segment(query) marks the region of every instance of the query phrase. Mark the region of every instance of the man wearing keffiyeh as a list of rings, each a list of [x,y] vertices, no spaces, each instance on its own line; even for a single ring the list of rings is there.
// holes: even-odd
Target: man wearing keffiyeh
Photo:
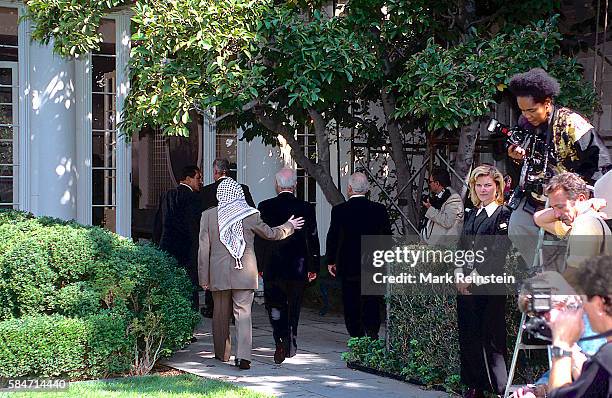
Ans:
[[[199,283],[203,288],[211,290],[215,304],[213,312],[213,334],[215,358],[225,362],[230,359],[231,345],[229,323],[232,311],[236,321],[237,343],[235,362],[241,369],[250,369],[252,337],[251,310],[254,294],[258,282],[257,267],[253,244],[255,234],[267,240],[280,240],[289,236],[303,225],[303,219],[291,217],[283,225],[272,228],[263,222],[258,211],[247,204],[241,186],[231,178],[225,178],[219,185],[217,193],[219,205],[203,212],[201,217],[198,262]]]

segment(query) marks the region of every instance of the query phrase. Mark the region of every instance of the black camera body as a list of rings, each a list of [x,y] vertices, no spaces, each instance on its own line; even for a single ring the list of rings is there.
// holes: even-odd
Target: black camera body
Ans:
[[[556,160],[554,156],[554,152],[550,145],[540,136],[535,131],[524,129],[518,126],[510,127],[499,122],[495,119],[491,119],[486,129],[493,134],[503,138],[506,143],[506,148],[512,145],[517,145],[526,150],[526,152],[519,180],[518,187],[522,192],[527,192],[530,194],[529,199],[534,201],[537,206],[543,206],[545,202],[544,194],[543,190],[545,185],[555,173]]]
[[[537,276],[527,280],[523,284],[519,295],[518,304],[519,309],[529,317],[527,321],[524,325],[524,330],[534,337],[541,340],[552,341],[552,333],[548,325],[546,315],[554,308],[562,311],[579,309],[583,305],[579,297],[574,294],[560,294],[559,290],[560,286],[556,286],[555,282]],[[555,284],[554,289],[552,284]]]
[[[508,146],[512,145],[516,145],[523,146],[528,136],[532,134],[532,132],[528,130],[522,128],[518,126],[510,127],[501,123],[495,119],[491,119],[487,127],[487,129],[490,133],[495,134],[502,136],[506,139]]]
[[[532,280],[524,283],[519,296],[519,309],[526,314],[529,318],[524,325],[524,330],[532,336],[536,338],[548,341],[552,339],[552,333],[546,321],[545,316],[552,308],[552,287],[543,281],[536,280]]]

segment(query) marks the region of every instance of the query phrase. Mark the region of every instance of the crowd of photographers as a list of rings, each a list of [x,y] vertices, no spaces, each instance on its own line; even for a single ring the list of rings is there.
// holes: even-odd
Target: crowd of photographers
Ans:
[[[508,175],[504,176],[496,167],[486,164],[476,166],[470,174],[467,202],[471,202],[471,210],[466,210],[461,196],[452,189],[449,173],[441,168],[433,169],[428,180],[430,195],[423,201],[425,222],[420,235],[426,244],[489,251],[485,262],[462,266],[454,273],[473,276],[504,273],[506,253],[513,247],[517,249],[532,277],[527,285],[534,286],[536,282],[547,287],[548,295],[536,295],[533,290],[524,289],[519,295],[520,308],[541,322],[548,333],[536,330],[537,337],[550,339],[551,369],[536,384],[513,392],[518,397],[612,397],[612,234],[610,227],[612,192],[612,163],[609,152],[591,124],[571,109],[554,105],[554,99],[560,92],[559,83],[542,69],[534,69],[511,78],[509,88],[516,97],[521,116],[516,127],[509,128],[493,120],[488,129],[503,142],[508,161]],[[493,291],[491,284],[457,283],[457,311],[462,383],[466,386],[465,397],[484,397],[486,393],[505,394],[508,383],[505,312],[506,296]],[[541,248],[541,227],[552,240],[563,244]],[[543,297],[546,303],[535,302]]]

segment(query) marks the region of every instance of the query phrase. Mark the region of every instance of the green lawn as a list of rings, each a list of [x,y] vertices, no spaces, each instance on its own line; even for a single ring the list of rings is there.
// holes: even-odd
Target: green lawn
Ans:
[[[99,381],[70,383],[68,390],[63,391],[11,393],[0,393],[0,397],[15,398],[27,397],[38,398],[58,398],[62,397],[75,398],[130,398],[155,397],[188,398],[192,397],[211,398],[225,397],[230,398],[262,398],[270,396],[242,388],[236,387],[228,383],[211,380],[188,374],[183,374],[178,376],[157,376],[129,377],[108,381]]]

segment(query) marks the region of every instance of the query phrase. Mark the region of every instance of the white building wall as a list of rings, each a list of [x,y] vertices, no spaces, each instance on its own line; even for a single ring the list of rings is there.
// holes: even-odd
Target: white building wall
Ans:
[[[266,146],[260,138],[256,138],[250,142],[240,141],[238,147],[239,166],[238,175],[238,181],[248,185],[251,193],[256,204],[264,200],[276,196],[275,187],[274,188],[275,175],[285,164],[289,164],[284,159],[280,149],[277,147]]]

